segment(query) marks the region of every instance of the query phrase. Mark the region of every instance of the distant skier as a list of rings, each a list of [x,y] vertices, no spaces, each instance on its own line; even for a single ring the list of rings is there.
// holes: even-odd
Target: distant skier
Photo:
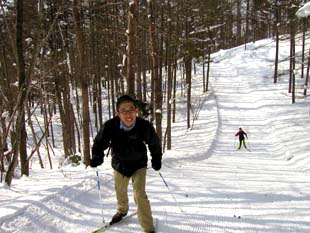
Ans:
[[[239,144],[238,151],[241,147],[243,143],[243,146],[247,149],[245,141],[245,137],[248,138],[247,133],[245,131],[244,132],[242,128],[239,128],[239,130],[235,135],[235,136],[239,136]]]

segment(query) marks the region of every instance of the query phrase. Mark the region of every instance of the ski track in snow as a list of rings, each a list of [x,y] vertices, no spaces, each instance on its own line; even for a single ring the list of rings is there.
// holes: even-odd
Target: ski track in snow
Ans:
[[[158,222],[158,233],[183,233],[187,232],[212,233],[309,233],[310,219],[310,203],[309,168],[304,164],[309,162],[309,152],[310,124],[305,122],[308,113],[303,104],[291,105],[290,98],[285,92],[286,82],[281,80],[276,86],[272,82],[272,59],[265,53],[272,50],[272,43],[266,43],[265,48],[251,47],[246,51],[240,48],[219,52],[211,66],[211,90],[206,94],[201,94],[201,70],[194,76],[193,97],[193,109],[197,110],[202,103],[202,107],[192,129],[184,131],[186,115],[179,116],[173,125],[174,129],[172,150],[165,153],[161,172],[164,182],[158,173],[148,168],[147,191],[152,207],[154,217]],[[90,232],[100,226],[103,218],[108,221],[115,210],[115,199],[109,157],[100,168],[102,203],[105,213],[101,216],[96,183],[95,170],[69,170],[70,178],[74,185],[56,189],[53,194],[31,202],[11,215],[0,218],[0,232],[6,233],[31,232]],[[125,232],[142,232],[136,215],[127,222],[110,228],[106,232],[114,233]],[[249,134],[248,145],[252,152],[244,150],[236,151],[238,140],[233,136],[240,126]],[[130,211],[135,211],[131,187],[129,187]],[[85,173],[81,179],[81,172]]]

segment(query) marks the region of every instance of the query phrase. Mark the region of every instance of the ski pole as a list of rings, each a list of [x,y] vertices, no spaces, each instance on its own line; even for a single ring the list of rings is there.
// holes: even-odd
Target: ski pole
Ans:
[[[248,137],[247,140],[247,146],[248,150],[252,150],[250,148],[250,142]]]
[[[101,208],[101,213],[103,220],[103,224],[105,221],[103,214],[103,206],[101,192],[100,181],[99,174],[97,166],[96,168],[97,184],[98,191],[99,195],[99,199]]]
[[[182,208],[181,209],[180,205],[177,200],[173,192],[171,192],[171,191],[168,184],[167,183],[161,173],[160,171],[159,174],[162,179],[162,180],[167,188],[169,192],[172,196],[175,202],[182,213],[184,212]]]

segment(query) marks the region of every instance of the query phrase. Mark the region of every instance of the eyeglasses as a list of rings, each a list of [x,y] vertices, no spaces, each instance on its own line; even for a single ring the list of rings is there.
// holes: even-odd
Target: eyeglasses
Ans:
[[[135,113],[134,112],[137,110],[133,109],[128,109],[124,110],[120,110],[119,113],[123,115]]]

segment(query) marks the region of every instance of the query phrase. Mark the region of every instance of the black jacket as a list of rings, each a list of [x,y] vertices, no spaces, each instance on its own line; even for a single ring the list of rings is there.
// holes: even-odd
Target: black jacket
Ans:
[[[107,121],[102,127],[95,138],[92,150],[92,156],[98,156],[103,157],[104,155],[103,151],[111,145],[112,159],[112,167],[125,176],[129,177],[137,170],[144,167],[147,167],[147,161],[148,161],[146,144],[147,144],[153,160],[160,160],[162,156],[162,151],[159,140],[154,128],[151,123],[137,116],[134,128],[126,132],[122,129],[120,129],[120,117],[115,117],[112,119]]]

